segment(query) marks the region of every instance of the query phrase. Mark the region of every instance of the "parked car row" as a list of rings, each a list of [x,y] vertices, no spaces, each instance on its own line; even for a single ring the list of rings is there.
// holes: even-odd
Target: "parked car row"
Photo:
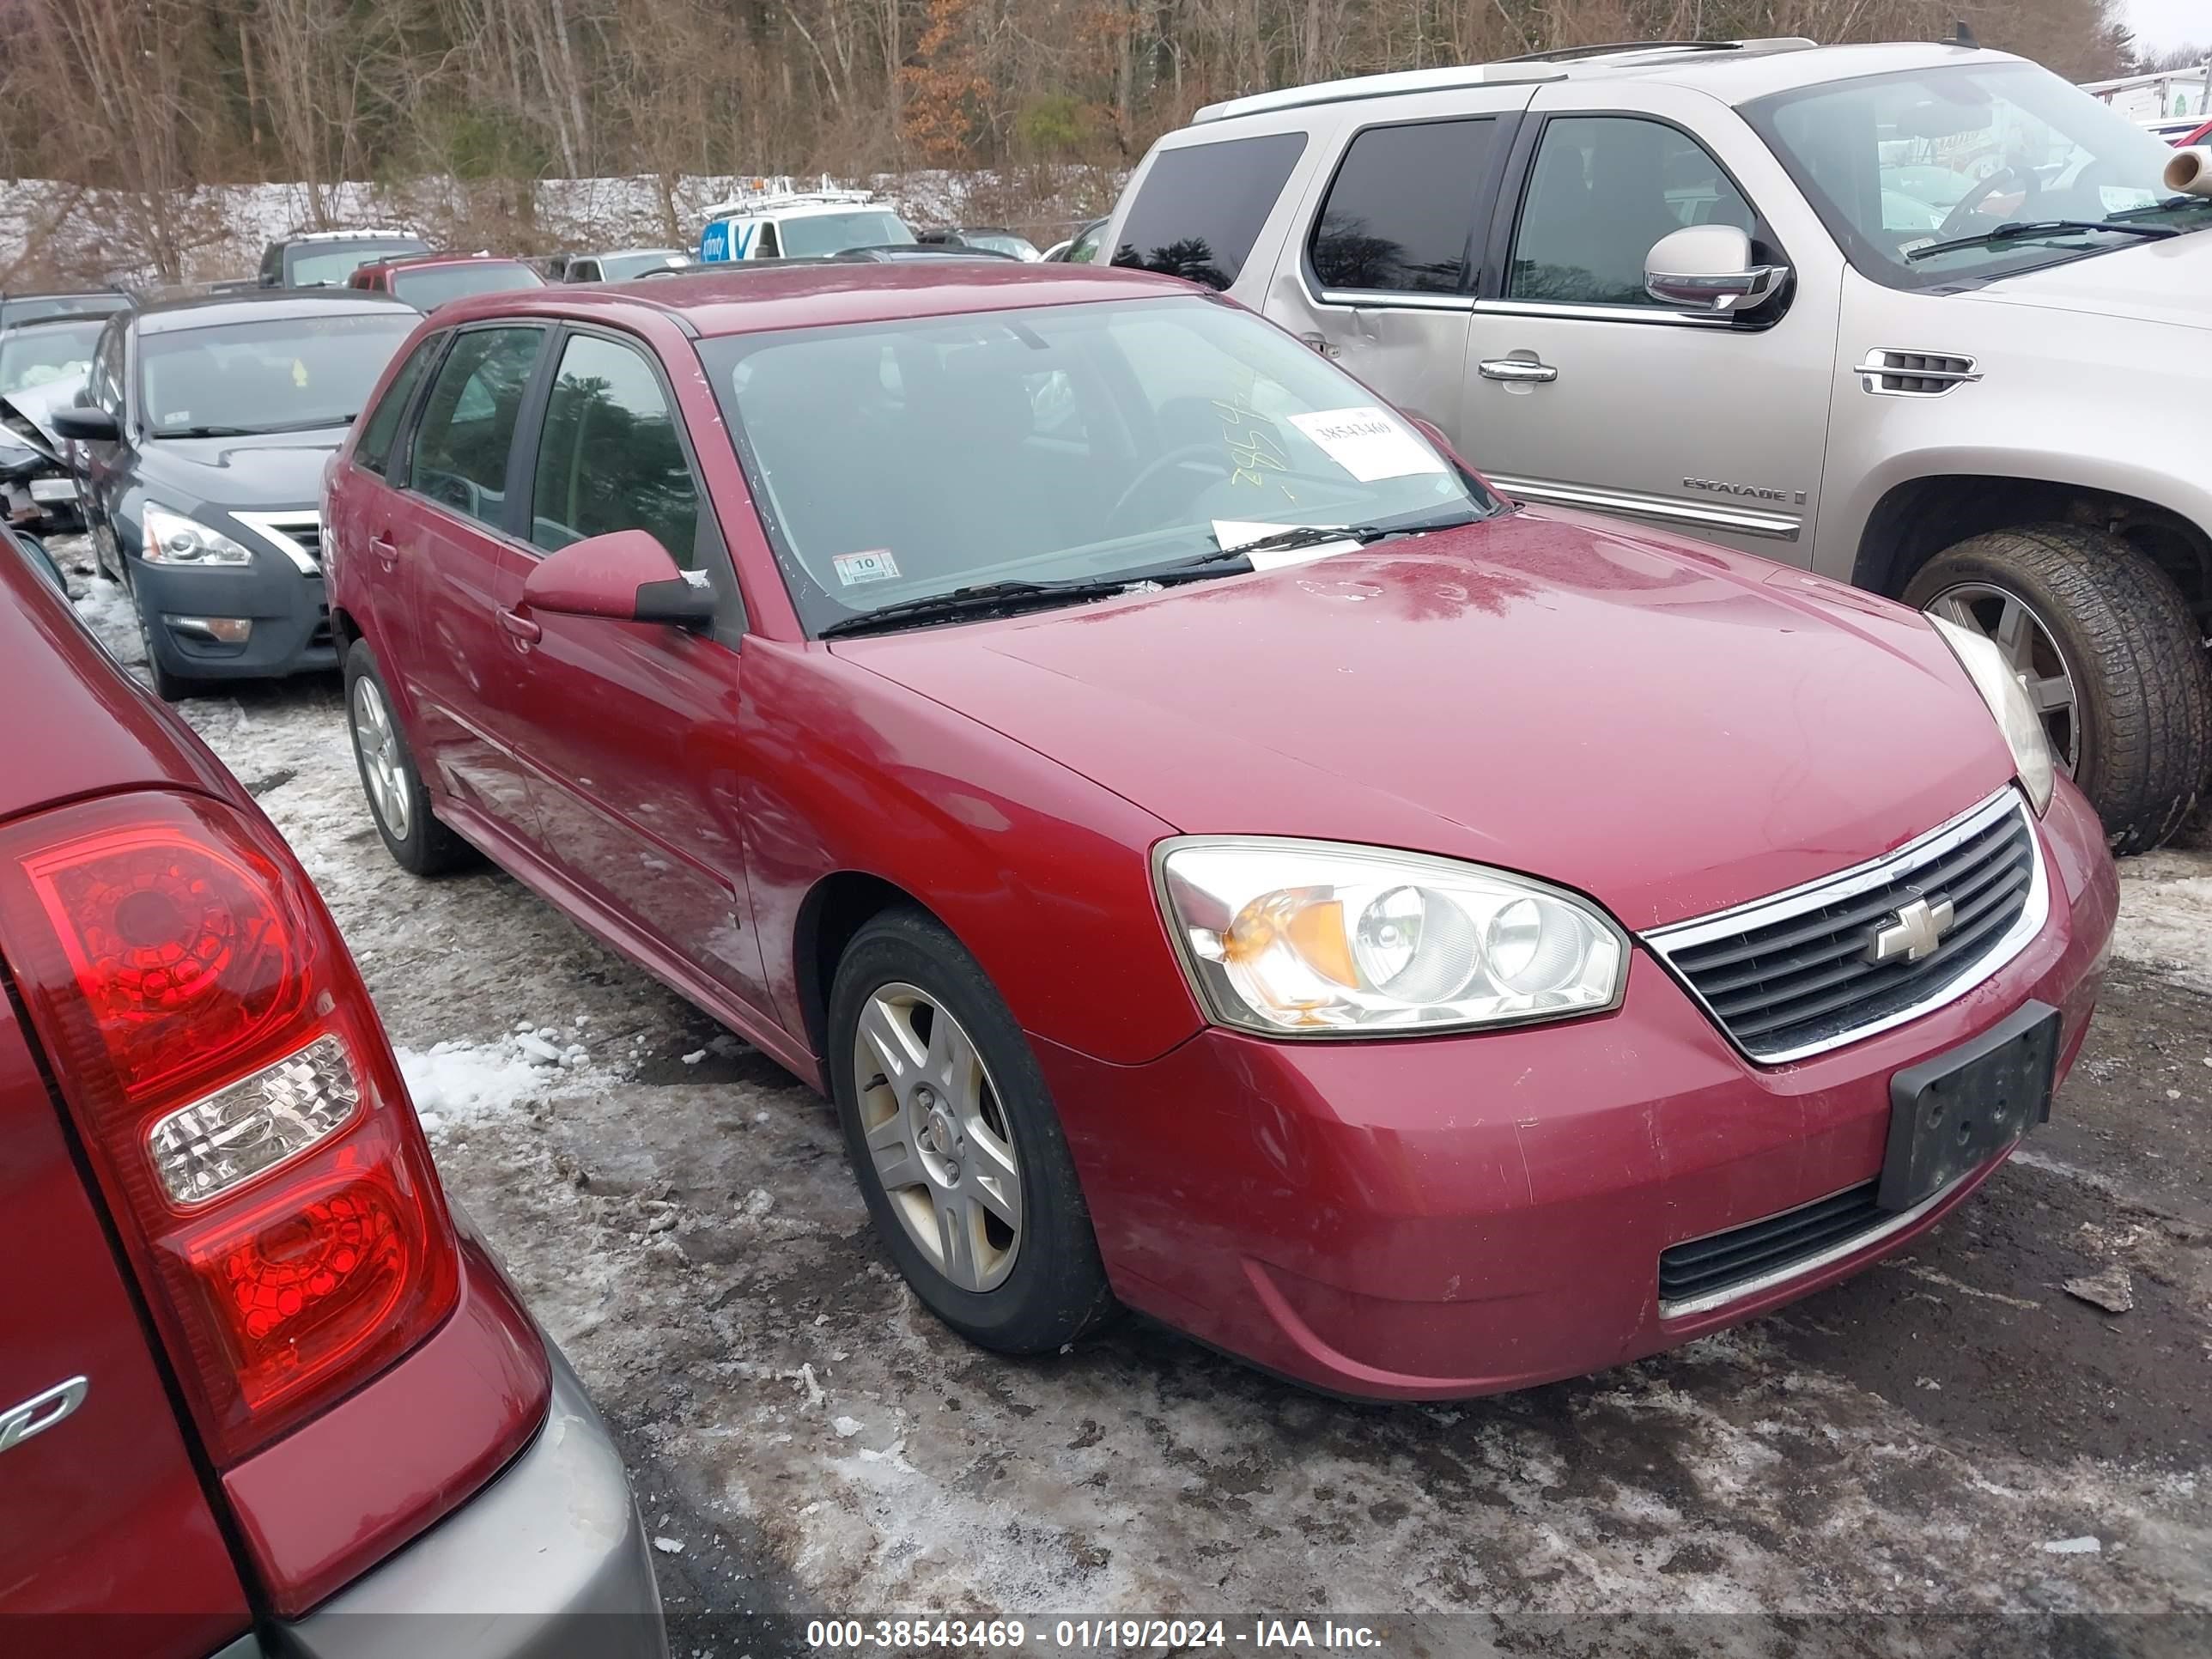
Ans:
[[[1909,1244],[1967,1199],[2047,1117],[2093,1016],[2118,895],[2109,846],[2154,843],[2203,782],[2212,709],[2202,650],[2212,507],[2165,422],[2080,419],[2110,363],[2180,397],[2212,210],[2176,156],[2040,70],[1975,49],[1765,42],[1582,52],[1287,90],[1212,107],[1149,154],[1114,214],[1049,259],[888,231],[867,202],[753,197],[718,215],[722,257],[631,280],[488,285],[420,312],[374,290],[503,262],[382,248],[312,292],[150,306],[103,322],[82,404],[61,410],[101,561],[133,594],[157,689],[337,663],[365,802],[390,856],[426,878],[481,855],[829,1097],[884,1249],[926,1307],[984,1348],[1049,1352],[1133,1308],[1308,1386],[1369,1399],[1452,1399],[1583,1374],[1778,1308]],[[39,706],[93,705],[128,738],[39,750],[30,800],[0,822],[0,939],[59,1092],[6,1095],[52,1140],[78,1135],[92,1184],[57,1156],[50,1190],[123,1242],[55,1340],[135,1295],[155,1312],[106,1347],[173,1390],[134,1400],[134,1479],[158,1482],[197,1455],[222,1488],[182,1484],[171,1566],[206,1589],[205,1652],[257,1598],[279,1620],[440,1593],[422,1529],[441,1504],[491,1505],[540,1452],[560,1368],[448,1215],[360,983],[288,853],[173,718],[131,699],[23,563],[0,572],[50,661]],[[382,1425],[477,1296],[510,1380],[451,1474],[382,1455],[351,1547],[310,1564],[276,1556],[260,1460],[297,1490],[338,1435]],[[208,1297],[211,1274],[274,1285],[310,1238],[375,1214],[404,1242],[361,1269],[398,1288],[353,1325],[346,1268],[323,1324],[241,1326],[261,1302]],[[547,1593],[649,1603],[629,1517]],[[52,1348],[28,1419],[60,1435],[88,1400]],[[331,240],[275,264],[322,272]]]

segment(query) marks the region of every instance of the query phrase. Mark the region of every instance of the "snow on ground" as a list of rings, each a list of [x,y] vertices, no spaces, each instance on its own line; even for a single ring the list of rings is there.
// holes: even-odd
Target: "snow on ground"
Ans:
[[[1986,1614],[2212,1612],[2212,1006],[2195,980],[2212,955],[2212,849],[2169,852],[2126,866],[2119,955],[2085,1057],[2030,1151],[1912,1252],[1744,1329],[1591,1378],[1451,1407],[1350,1406],[1284,1385],[1138,1321],[1055,1357],[1012,1362],[965,1346],[924,1313],[876,1248],[830,1109],[783,1073],[491,870],[419,882],[390,862],[362,807],[334,682],[312,678],[189,701],[180,710],[292,840],[346,933],[405,1065],[448,1186],[484,1230],[619,1431],[651,1532],[679,1652],[795,1653],[807,1618],[827,1613],[1216,1613],[1595,1614],[1610,1652],[1790,1651],[1808,1627],[1866,1639],[1887,1631],[1935,1655],[2002,1636]],[[78,577],[82,611],[126,662],[138,653],[119,595]],[[2099,1652],[2191,1651],[2179,1626],[2100,1626]],[[2136,1309],[2112,1316],[2065,1293],[2069,1278],[2127,1272]],[[1728,1624],[1630,1627],[1627,1614],[1764,1613]],[[1468,1627],[1450,1625],[1425,1651],[1467,1651]]]

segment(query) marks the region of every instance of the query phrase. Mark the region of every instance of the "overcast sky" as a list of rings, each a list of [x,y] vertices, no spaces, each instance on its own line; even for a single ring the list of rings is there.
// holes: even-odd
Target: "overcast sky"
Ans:
[[[2125,0],[2125,19],[2141,48],[2154,52],[2185,45],[2199,44],[2212,46],[2212,5],[2206,0]]]

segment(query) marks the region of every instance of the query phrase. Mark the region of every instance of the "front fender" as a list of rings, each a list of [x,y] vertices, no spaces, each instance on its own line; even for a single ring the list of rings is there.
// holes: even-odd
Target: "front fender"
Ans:
[[[1202,1018],[1171,951],[1152,893],[1149,850],[1171,828],[1132,803],[971,719],[837,656],[824,646],[782,644],[753,637],[743,651],[741,720],[755,763],[743,787],[749,884],[771,994],[787,1030],[805,1033],[799,927],[809,893],[829,876],[863,872],[912,894],[951,930],[980,963],[1027,1032],[1113,1064],[1134,1065],[1162,1054],[1199,1029]]]

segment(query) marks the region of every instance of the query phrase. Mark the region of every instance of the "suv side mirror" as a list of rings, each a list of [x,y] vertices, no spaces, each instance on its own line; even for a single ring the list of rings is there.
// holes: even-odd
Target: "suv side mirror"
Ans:
[[[1741,314],[1762,307],[1778,293],[1790,275],[1787,265],[1753,265],[1750,236],[1740,228],[1722,224],[1689,226],[1667,234],[1653,246],[1645,258],[1645,287],[1651,297],[1667,305],[1707,313]]]
[[[53,408],[48,417],[53,431],[59,438],[85,441],[106,442],[118,441],[121,434],[113,414],[96,407],[66,406]]]
[[[580,540],[545,556],[526,576],[522,596],[526,606],[550,612],[613,620],[665,623],[685,628],[703,628],[712,621],[717,606],[713,588],[690,581],[665,548],[648,531],[631,528]]]

